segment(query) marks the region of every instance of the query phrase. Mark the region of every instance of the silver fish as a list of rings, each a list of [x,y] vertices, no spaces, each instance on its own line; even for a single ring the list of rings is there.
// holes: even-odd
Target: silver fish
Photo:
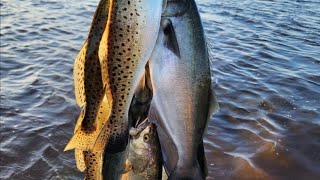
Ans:
[[[194,0],[168,1],[167,8],[163,15],[160,30],[155,48],[149,62],[150,74],[153,92],[153,98],[151,104],[149,116],[150,121],[156,123],[159,136],[165,169],[170,179],[204,179],[206,175],[206,162],[204,154],[203,141],[203,135],[206,129],[208,120],[214,112],[218,111],[218,105],[211,84],[210,68],[207,47],[200,17]]]

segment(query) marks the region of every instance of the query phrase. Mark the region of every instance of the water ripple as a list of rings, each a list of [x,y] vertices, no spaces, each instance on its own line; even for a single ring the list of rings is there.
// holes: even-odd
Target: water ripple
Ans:
[[[204,139],[209,175],[208,179],[320,179],[320,71],[320,55],[319,51],[320,41],[320,4],[318,0],[298,0],[294,1],[284,0],[245,0],[241,1],[231,0],[220,1],[216,0],[197,0],[210,50],[213,79],[221,110],[210,120],[208,130]],[[72,152],[63,152],[64,147],[73,132],[74,123],[80,111],[74,101],[72,72],[73,62],[87,35],[90,23],[97,1],[31,0],[20,1],[14,0],[5,0],[0,2],[1,25],[0,29],[1,47],[0,60],[1,67],[0,106],[1,118],[0,122],[1,128],[0,159],[1,179],[82,179],[83,175],[76,170]]]

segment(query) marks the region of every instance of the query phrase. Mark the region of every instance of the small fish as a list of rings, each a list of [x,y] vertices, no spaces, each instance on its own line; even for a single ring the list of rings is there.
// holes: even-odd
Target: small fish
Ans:
[[[131,128],[130,133],[131,137],[129,147],[129,156],[128,161],[132,168],[125,177],[129,180],[160,180],[162,177],[162,170],[161,153],[159,141],[157,134],[155,125],[151,123],[146,119],[145,121],[139,124],[137,128]],[[123,180],[126,178],[121,178]]]
[[[210,65],[204,33],[198,10],[194,0],[168,0],[167,8],[163,15],[157,42],[151,58],[149,62],[150,74],[152,84],[153,96],[150,108],[149,120],[157,125],[157,131],[159,135],[164,166],[170,179],[192,179],[196,180],[201,179],[205,179],[206,173],[206,162],[203,144],[203,136],[207,126],[208,121],[213,113],[217,111],[218,107],[214,92],[211,86]]]

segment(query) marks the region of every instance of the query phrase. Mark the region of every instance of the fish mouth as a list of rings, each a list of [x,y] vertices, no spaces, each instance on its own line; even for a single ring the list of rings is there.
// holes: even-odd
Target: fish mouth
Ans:
[[[140,123],[135,126],[137,127],[132,127],[129,132],[130,136],[131,136],[136,139],[139,138],[140,134],[142,131],[146,131],[146,133],[149,133],[154,131],[155,129],[155,125],[150,122],[149,119],[150,118],[147,118]]]

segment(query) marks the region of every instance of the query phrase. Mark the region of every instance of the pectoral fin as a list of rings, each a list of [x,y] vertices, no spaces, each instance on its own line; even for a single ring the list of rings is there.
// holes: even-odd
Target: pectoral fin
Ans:
[[[164,46],[167,48],[178,57],[180,58],[180,51],[176,36],[176,34],[174,28],[170,19],[164,19],[162,22],[163,31],[165,36],[164,37]]]

